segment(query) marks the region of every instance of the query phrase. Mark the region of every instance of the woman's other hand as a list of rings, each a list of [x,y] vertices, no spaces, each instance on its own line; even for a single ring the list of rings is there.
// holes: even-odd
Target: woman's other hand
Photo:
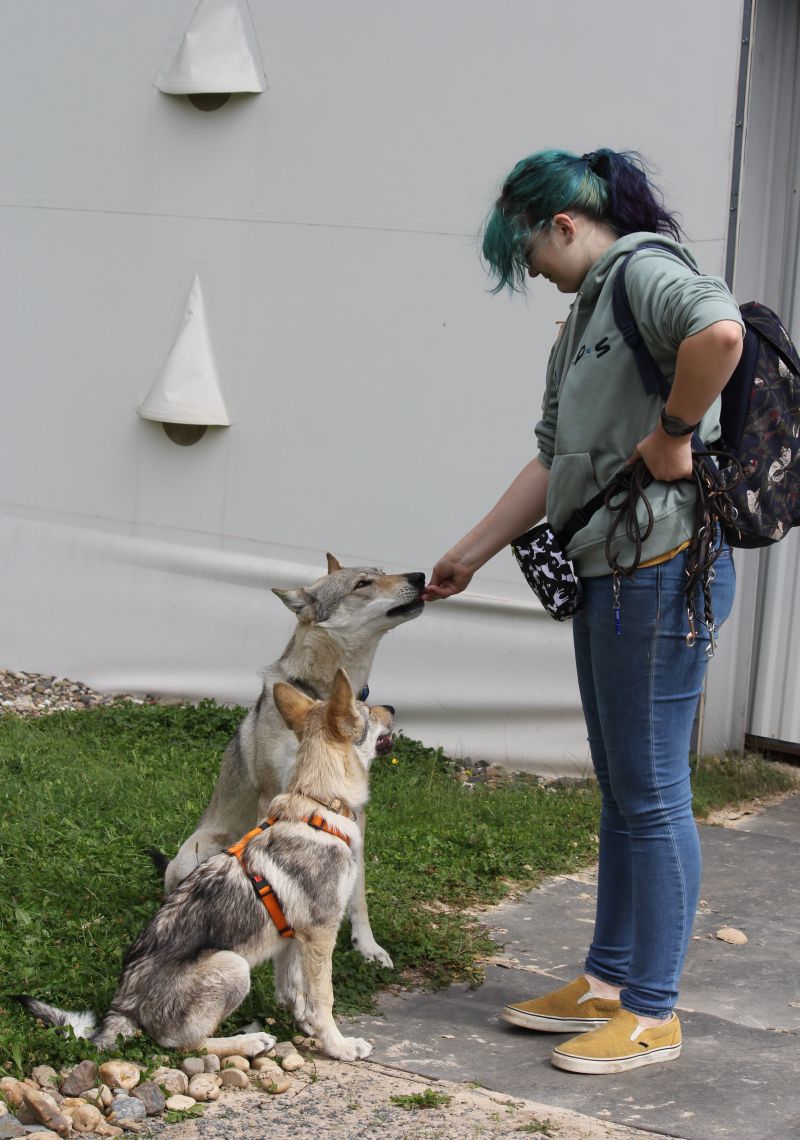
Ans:
[[[690,435],[677,437],[669,436],[659,425],[653,432],[638,443],[628,461],[629,465],[641,458],[655,480],[666,482],[692,478],[692,439]]]

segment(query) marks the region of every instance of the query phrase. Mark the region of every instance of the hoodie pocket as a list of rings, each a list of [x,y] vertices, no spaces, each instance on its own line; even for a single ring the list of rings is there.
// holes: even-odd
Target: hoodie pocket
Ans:
[[[567,521],[574,512],[590,500],[600,489],[595,474],[591,456],[588,452],[554,455],[551,467],[548,487],[547,506],[547,518],[552,528],[557,532]]]

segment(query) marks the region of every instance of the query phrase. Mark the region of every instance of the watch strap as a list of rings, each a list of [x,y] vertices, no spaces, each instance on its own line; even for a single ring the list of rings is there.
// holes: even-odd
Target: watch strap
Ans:
[[[662,427],[666,434],[675,437],[680,437],[690,435],[697,431],[699,427],[700,421],[694,424],[688,424],[679,417],[668,414],[665,407],[663,407],[660,414],[660,420]]]

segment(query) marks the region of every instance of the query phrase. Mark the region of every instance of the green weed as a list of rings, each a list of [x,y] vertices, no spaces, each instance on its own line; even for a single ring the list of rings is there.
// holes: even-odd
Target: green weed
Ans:
[[[446,1094],[436,1092],[431,1088],[427,1088],[423,1093],[396,1095],[390,1097],[390,1102],[407,1110],[429,1109],[445,1107],[452,1101],[452,1097]]]

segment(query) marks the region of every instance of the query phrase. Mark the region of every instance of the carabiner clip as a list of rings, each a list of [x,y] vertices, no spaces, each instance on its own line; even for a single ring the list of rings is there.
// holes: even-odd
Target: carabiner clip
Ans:
[[[709,642],[705,650],[705,655],[709,660],[714,657],[716,649],[716,642],[715,637],[716,627],[712,625],[708,628],[709,636]]]

